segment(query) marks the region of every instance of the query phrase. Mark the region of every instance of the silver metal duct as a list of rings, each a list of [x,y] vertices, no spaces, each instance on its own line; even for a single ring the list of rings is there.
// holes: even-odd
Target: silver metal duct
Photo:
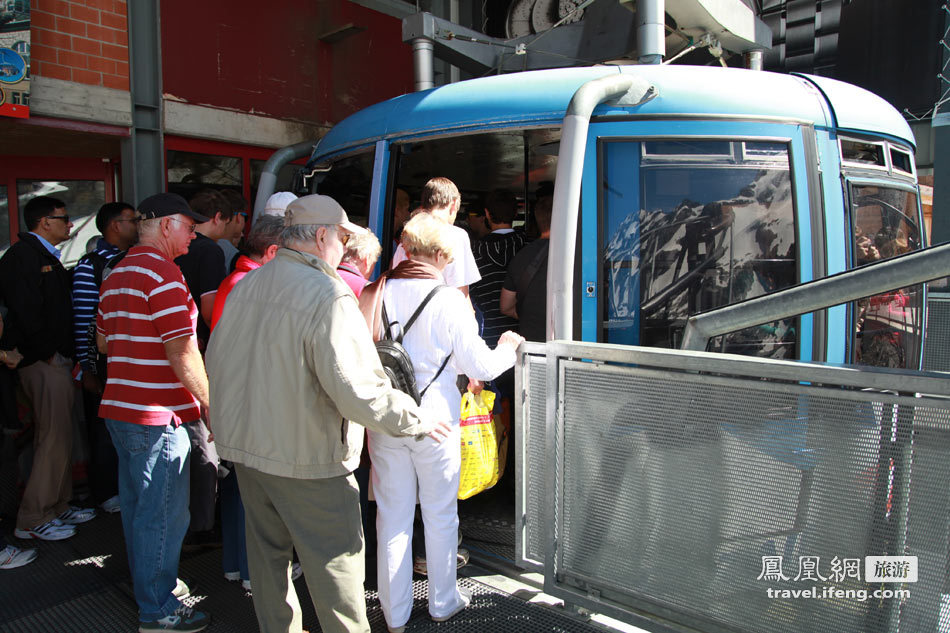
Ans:
[[[260,217],[268,198],[274,193],[277,179],[277,174],[282,167],[291,161],[309,156],[313,149],[315,143],[311,141],[306,141],[278,149],[264,164],[259,180],[252,219],[252,225]]]
[[[417,37],[412,40],[413,57],[413,61],[415,81],[415,90],[418,91],[428,90],[434,87],[433,54],[433,41],[424,37]]]
[[[637,6],[637,43],[639,54],[639,63],[644,64],[660,64],[666,52],[665,45],[665,0],[639,0]]]
[[[590,118],[595,107],[606,100],[623,95],[635,84],[634,76],[617,74],[601,77],[585,83],[574,94],[564,117],[558,159],[553,205],[547,283],[547,340],[557,339],[568,340],[573,339],[573,304],[572,299],[576,236],[584,158]]]
[[[754,51],[749,51],[744,54],[744,64],[747,69],[759,71],[763,70],[764,51],[760,50],[752,50]]]

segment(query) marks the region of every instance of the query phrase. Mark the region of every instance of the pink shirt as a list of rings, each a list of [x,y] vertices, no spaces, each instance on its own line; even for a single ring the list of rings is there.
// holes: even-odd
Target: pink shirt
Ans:
[[[346,262],[341,262],[337,269],[337,272],[353,291],[357,298],[359,298],[363,289],[368,282],[353,265]]]

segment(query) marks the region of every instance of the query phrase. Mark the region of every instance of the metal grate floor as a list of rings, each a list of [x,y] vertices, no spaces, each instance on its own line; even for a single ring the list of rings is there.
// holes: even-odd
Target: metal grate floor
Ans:
[[[503,488],[505,482],[501,481],[496,487],[481,493],[467,500],[459,502],[460,529],[463,535],[463,547],[470,551],[473,559],[495,567],[499,565],[511,567],[515,566],[515,532],[513,491]]]
[[[25,567],[0,572],[0,630],[11,633],[42,633],[64,631],[79,633],[125,633],[136,629],[137,613],[129,582],[120,515],[102,515],[80,527],[76,537],[62,542],[20,541],[12,537],[12,522],[6,521],[2,525],[4,536],[10,543],[38,548],[38,559]],[[480,581],[479,577],[489,577],[490,573],[476,564],[463,569],[459,583],[473,591],[473,604],[447,624],[429,621],[426,608],[427,584],[424,579],[416,579],[413,588],[415,603],[407,631],[417,633],[433,631],[472,632],[545,632],[584,633],[604,630],[595,624],[584,622],[551,607],[529,603]],[[252,599],[238,584],[226,581],[222,575],[219,548],[182,556],[181,575],[192,583],[195,592],[187,603],[212,614],[213,622],[207,631],[240,633],[258,631]],[[304,578],[295,584],[303,609],[304,628],[314,633],[320,629],[307,592]],[[373,586],[366,591],[369,619],[374,632],[386,632],[386,627]],[[478,526],[483,518],[464,521],[471,529]]]

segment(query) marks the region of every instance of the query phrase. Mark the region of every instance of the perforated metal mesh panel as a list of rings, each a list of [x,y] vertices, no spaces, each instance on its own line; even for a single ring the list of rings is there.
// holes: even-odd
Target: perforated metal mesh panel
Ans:
[[[516,511],[521,523],[516,530],[516,563],[525,568],[541,570],[544,560],[543,501],[547,462],[546,456],[546,368],[544,356],[527,355],[519,366],[522,382],[522,390],[526,395],[516,421],[521,424],[516,433],[519,448],[515,459],[519,461],[516,467],[518,473]],[[544,346],[536,346],[542,351]]]
[[[936,371],[950,371],[950,294],[940,293],[930,293],[928,297],[927,310],[927,327],[924,348],[923,366],[925,370]]]
[[[733,358],[742,375],[710,374],[650,366],[639,359],[616,364],[559,360],[560,381],[556,422],[558,506],[547,512],[558,532],[553,569],[546,569],[546,591],[580,604],[666,618],[707,631],[791,632],[937,631],[947,559],[947,528],[950,523],[950,406],[935,398],[922,400],[829,385],[825,374],[823,386],[769,378],[770,363]],[[919,582],[875,585],[866,581],[866,556],[917,555]],[[875,589],[907,589],[908,596],[873,599]],[[814,590],[816,598],[792,597],[791,591]],[[808,379],[810,370],[803,365],[800,380]],[[857,578],[846,575],[855,564],[857,560]]]

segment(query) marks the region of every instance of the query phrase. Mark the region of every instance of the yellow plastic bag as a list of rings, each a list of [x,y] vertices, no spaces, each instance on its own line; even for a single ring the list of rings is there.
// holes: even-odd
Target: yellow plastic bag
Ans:
[[[494,422],[491,415],[496,393],[483,389],[477,396],[466,390],[462,397],[460,430],[461,440],[461,466],[458,499],[466,499],[495,485],[500,477],[498,453],[498,441]]]

